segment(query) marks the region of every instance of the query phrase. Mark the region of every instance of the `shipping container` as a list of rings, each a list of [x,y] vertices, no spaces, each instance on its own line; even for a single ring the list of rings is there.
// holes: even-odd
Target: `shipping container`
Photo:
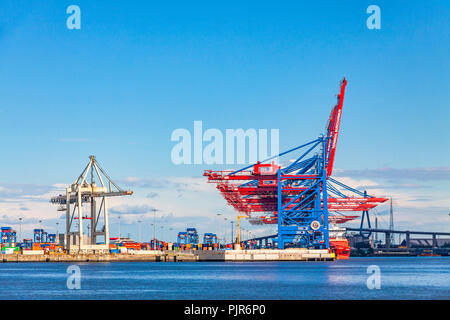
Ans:
[[[22,254],[27,255],[43,255],[44,253],[44,251],[42,250],[24,250],[22,253]]]
[[[129,250],[125,247],[121,247],[119,249],[121,254],[122,253],[127,253],[128,251]]]

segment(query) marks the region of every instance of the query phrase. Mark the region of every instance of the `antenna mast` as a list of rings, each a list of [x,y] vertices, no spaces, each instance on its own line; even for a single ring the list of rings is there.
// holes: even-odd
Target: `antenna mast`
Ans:
[[[393,206],[393,202],[391,197],[390,202],[390,221],[389,228],[392,232],[394,229],[394,221]],[[394,240],[394,236],[393,233],[390,233],[391,241],[392,244]]]

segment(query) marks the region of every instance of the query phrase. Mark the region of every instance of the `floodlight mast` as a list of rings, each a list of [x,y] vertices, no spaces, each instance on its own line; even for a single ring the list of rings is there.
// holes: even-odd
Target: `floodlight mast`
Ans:
[[[133,191],[121,189],[105,172],[96,160],[95,156],[91,155],[89,158],[89,162],[73,184],[66,188],[66,194],[57,196],[51,198],[51,202],[63,206],[57,210],[66,212],[66,224],[65,247],[68,252],[87,252],[98,251],[96,252],[108,251],[109,247],[109,219],[107,197],[118,196],[132,195]],[[87,241],[84,240],[83,227],[83,219],[90,220],[90,234]],[[83,215],[83,203],[90,203],[90,214]],[[78,230],[72,231],[73,219],[79,220]],[[104,244],[97,244],[97,236],[104,236]],[[99,229],[101,220],[103,220],[103,228]],[[97,211],[97,201],[100,200],[100,205]],[[90,172],[90,182],[87,177]],[[97,186],[96,177],[100,184]]]

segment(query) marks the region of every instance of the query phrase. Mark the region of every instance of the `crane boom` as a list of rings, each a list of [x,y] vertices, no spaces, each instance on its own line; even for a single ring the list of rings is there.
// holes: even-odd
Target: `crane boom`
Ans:
[[[342,109],[344,98],[345,89],[347,82],[344,76],[341,85],[340,92],[337,99],[338,99],[337,103],[331,112],[327,128],[327,134],[330,139],[327,144],[327,157],[328,161],[327,170],[327,177],[331,175],[333,168],[334,159],[335,155],[337,141],[339,130],[341,117],[342,113]]]

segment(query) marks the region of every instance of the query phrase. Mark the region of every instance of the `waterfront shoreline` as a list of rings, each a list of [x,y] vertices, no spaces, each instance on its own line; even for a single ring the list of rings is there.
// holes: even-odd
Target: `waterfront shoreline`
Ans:
[[[261,250],[237,250],[215,251],[151,251],[144,254],[140,253],[132,254],[52,254],[48,255],[42,254],[37,255],[27,254],[17,254],[1,255],[1,261],[5,263],[8,262],[140,262],[178,262],[227,261],[251,262],[254,261],[335,261],[335,255],[327,250]]]
[[[261,250],[237,250],[215,251],[152,251],[144,254],[140,253],[136,254],[48,254],[31,255],[17,254],[2,254],[0,260],[4,263],[37,262],[56,263],[91,262],[89,263],[104,262],[206,262],[204,261],[213,262],[261,262],[265,261],[269,262],[278,261],[336,261],[334,254],[318,250]],[[390,253],[388,254],[374,254],[362,256],[354,255],[349,258],[370,257],[421,257],[420,255],[414,255]],[[440,257],[446,257],[448,256],[432,255]],[[423,255],[422,257],[429,257],[427,255]]]

